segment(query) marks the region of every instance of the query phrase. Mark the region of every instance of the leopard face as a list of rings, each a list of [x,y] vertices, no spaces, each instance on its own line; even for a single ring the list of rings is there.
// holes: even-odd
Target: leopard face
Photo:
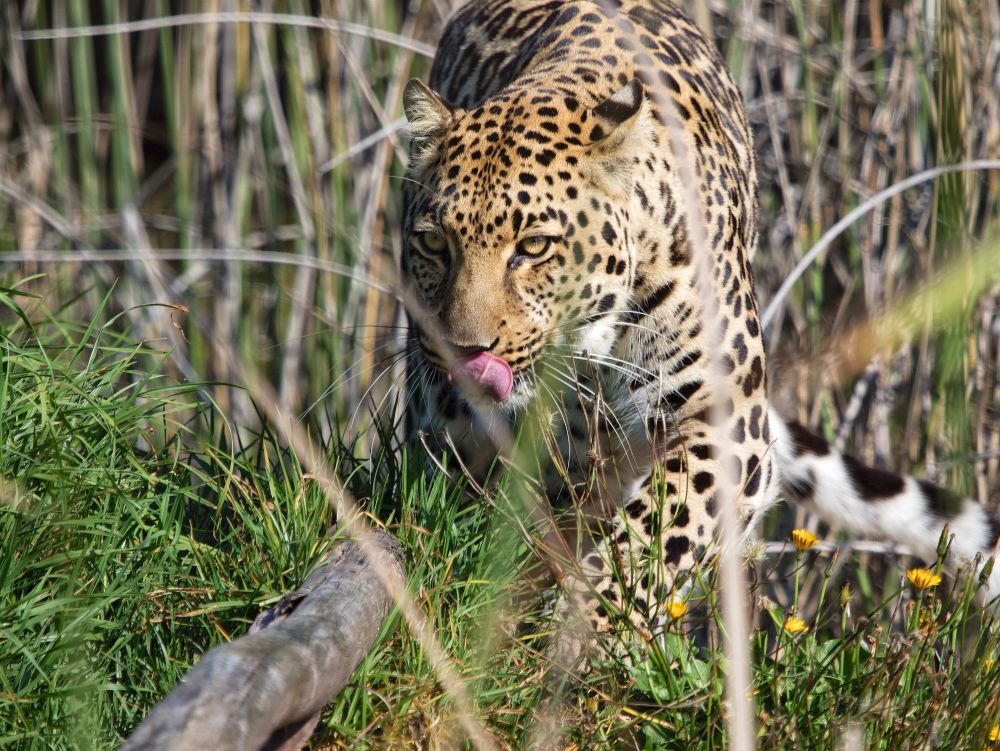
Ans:
[[[411,82],[404,97],[414,151],[405,185],[403,274],[432,321],[424,325],[416,321],[419,339],[427,361],[442,372],[456,355],[485,351],[503,359],[514,373],[514,386],[504,405],[484,404],[512,410],[523,406],[537,393],[537,366],[547,357],[607,353],[614,344],[616,320],[629,308],[637,263],[637,244],[630,223],[630,206],[641,154],[651,149],[653,137],[642,85],[634,79],[611,97],[591,108],[571,95],[543,90],[497,96],[470,110],[452,107],[418,81]]]

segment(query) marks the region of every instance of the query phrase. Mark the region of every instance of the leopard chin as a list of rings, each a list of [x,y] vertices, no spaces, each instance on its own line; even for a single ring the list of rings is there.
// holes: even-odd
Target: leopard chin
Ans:
[[[530,370],[524,370],[514,374],[514,383],[508,399],[502,404],[498,405],[502,411],[513,414],[518,411],[526,409],[535,399],[538,391],[535,376]]]

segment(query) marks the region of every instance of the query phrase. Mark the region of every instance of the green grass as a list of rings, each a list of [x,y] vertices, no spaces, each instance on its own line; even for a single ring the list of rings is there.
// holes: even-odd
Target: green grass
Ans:
[[[323,545],[322,531],[330,516],[314,491],[294,492],[301,480],[293,467],[275,463],[267,472],[233,459],[215,446],[184,447],[208,412],[197,405],[197,389],[136,364],[143,356],[163,360],[147,346],[124,337],[115,322],[81,327],[36,307],[30,314],[13,307],[30,299],[0,288],[0,301],[7,309],[0,335],[0,475],[4,480],[0,522],[3,551],[0,558],[0,742],[23,748],[107,748],[137,723],[144,709],[179,679],[208,645],[235,630],[265,602],[301,580]]]
[[[199,401],[204,386],[183,385],[137,362],[164,358],[122,332],[121,320],[86,326],[66,324],[70,309],[49,313],[26,294],[0,289],[5,324],[0,342],[0,477],[5,478],[0,524],[0,744],[20,748],[113,748],[208,647],[241,634],[256,613],[296,586],[327,549],[331,513],[325,497],[269,433],[228,452],[198,435],[216,435],[217,406]],[[524,579],[534,559],[514,520],[523,514],[500,485],[487,499],[474,498],[419,453],[382,451],[374,462],[358,464],[347,447],[335,442],[324,450],[342,469],[364,508],[404,542],[415,600],[471,690],[481,719],[500,742],[514,748],[525,745],[553,690],[565,741],[578,747],[725,748],[724,660],[714,644],[720,623],[712,597],[675,622],[663,643],[626,661],[598,654],[590,672],[564,684],[546,669],[542,597],[525,592]],[[916,595],[896,577],[879,608],[836,600],[844,577],[833,572],[829,555],[806,552],[758,568],[795,569],[794,580],[818,575],[825,595],[816,603],[770,604],[759,613],[751,644],[761,748],[833,748],[854,722],[873,748],[935,748],[981,749],[1000,709],[1000,633],[972,602],[975,580],[956,593],[946,585]],[[317,742],[379,748],[448,746],[462,737],[449,700],[417,643],[393,615],[351,684],[325,713]],[[809,612],[809,632],[792,636],[782,628],[786,613]],[[689,632],[708,623],[709,643],[698,646]]]
[[[405,46],[303,26],[320,14],[433,45],[447,2],[379,3],[279,0],[272,10],[291,15],[284,24],[188,24],[65,39],[31,38],[18,32],[136,20],[128,3],[16,3],[0,34],[0,336],[0,745],[13,748],[113,748],[209,647],[242,634],[258,612],[298,585],[327,549],[334,517],[326,498],[254,404],[238,369],[219,354],[220,341],[273,384],[282,412],[297,416],[371,516],[399,536],[407,552],[411,591],[468,686],[481,720],[501,748],[525,747],[539,717],[554,716],[569,748],[726,748],[719,618],[712,601],[693,607],[658,651],[625,662],[608,656],[561,688],[546,673],[543,606],[525,582],[537,559],[519,492],[478,497],[370,419],[373,405],[390,406],[401,380],[401,313],[394,298],[364,280],[392,281],[399,244],[399,186],[406,146],[398,133],[346,159],[354,145],[398,118],[404,81],[427,72],[427,58]],[[860,221],[811,267],[769,332],[769,392],[784,411],[842,441],[864,458],[947,481],[995,505],[1000,494],[997,298],[982,264],[1000,227],[1000,173],[959,176],[909,191]],[[760,158],[762,243],[754,269],[764,301],[819,235],[869,195],[929,166],[999,155],[1000,96],[991,44],[1000,36],[993,0],[939,0],[932,23],[923,1],[757,3],[752,19],[741,15],[742,3],[691,3],[703,13],[747,100]],[[752,571],[754,696],[761,748],[845,749],[856,731],[869,749],[984,749],[1000,712],[1000,636],[950,581],[917,597],[900,573],[912,563],[891,555],[812,553],[754,558]],[[465,741],[451,701],[416,641],[393,615],[353,682],[323,716],[315,747],[392,748],[461,747]],[[849,335],[873,320],[890,320],[941,278],[950,283],[915,325],[852,358]],[[145,3],[152,17],[205,10],[201,2]],[[765,533],[779,541],[806,516],[773,514]],[[793,638],[780,627],[789,612],[803,617],[811,629]],[[126,251],[100,262],[81,261],[78,252]]]

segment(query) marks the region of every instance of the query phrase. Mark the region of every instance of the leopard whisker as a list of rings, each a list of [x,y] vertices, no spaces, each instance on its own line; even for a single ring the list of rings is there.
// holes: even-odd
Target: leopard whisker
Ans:
[[[318,397],[301,412],[299,418],[304,418],[323,401],[333,394],[336,389],[345,385],[364,374],[369,373],[380,367],[387,370],[397,363],[400,358],[407,356],[417,350],[415,344],[411,343],[401,350],[381,359],[367,368],[361,368],[362,358],[358,359],[347,368],[337,379],[333,381],[320,393]],[[396,341],[389,341],[370,350],[368,354],[373,354],[397,345],[400,343]]]
[[[655,378],[657,374],[650,370],[611,355],[601,355],[589,353],[573,353],[571,356],[574,361],[577,361],[597,364],[615,371],[627,377],[634,378],[638,376],[645,375]]]
[[[573,443],[571,437],[570,422],[564,399],[561,398],[562,394],[558,393],[543,379],[539,379],[538,383],[551,399],[555,410],[561,422],[566,438],[566,444],[565,459],[567,463],[571,461],[573,452]]]
[[[373,379],[371,383],[359,399],[357,405],[352,413],[351,417],[347,424],[348,429],[355,424],[359,412],[368,399],[371,392],[386,375],[393,371],[391,368],[387,367]],[[400,353],[397,357],[402,355],[404,353]]]
[[[405,395],[407,387],[421,368],[427,365],[425,361],[421,361],[413,372],[405,375],[401,383],[391,382],[389,387],[386,392],[376,405],[372,408],[375,414],[381,414],[383,411],[383,406],[390,397],[395,395],[397,398],[401,395]]]
[[[631,442],[627,440],[627,433],[618,416],[614,405],[602,398],[598,392],[587,387],[578,380],[573,378],[571,374],[561,371],[550,361],[543,362],[551,374],[570,390],[579,389],[588,393],[583,394],[593,399],[598,415],[603,417],[607,426],[615,435],[625,456],[634,467],[635,458],[631,448]]]

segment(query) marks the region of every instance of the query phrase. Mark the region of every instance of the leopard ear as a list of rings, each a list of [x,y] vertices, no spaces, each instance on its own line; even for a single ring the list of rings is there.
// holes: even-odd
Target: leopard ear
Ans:
[[[588,111],[583,126],[583,133],[590,138],[589,150],[592,178],[613,192],[628,196],[634,187],[636,173],[635,164],[654,151],[656,139],[654,134],[651,109],[646,99],[643,86],[638,78],[633,78],[627,85]]]
[[[452,111],[442,99],[424,83],[418,79],[411,79],[407,84],[404,90],[403,97],[404,112],[408,122],[408,129],[411,138],[417,141],[425,141],[440,135],[452,117]]]
[[[609,140],[620,143],[626,136],[631,127],[643,118],[641,116],[644,109],[645,97],[644,87],[637,77],[590,110],[588,120],[590,126],[589,139],[594,144]]]

